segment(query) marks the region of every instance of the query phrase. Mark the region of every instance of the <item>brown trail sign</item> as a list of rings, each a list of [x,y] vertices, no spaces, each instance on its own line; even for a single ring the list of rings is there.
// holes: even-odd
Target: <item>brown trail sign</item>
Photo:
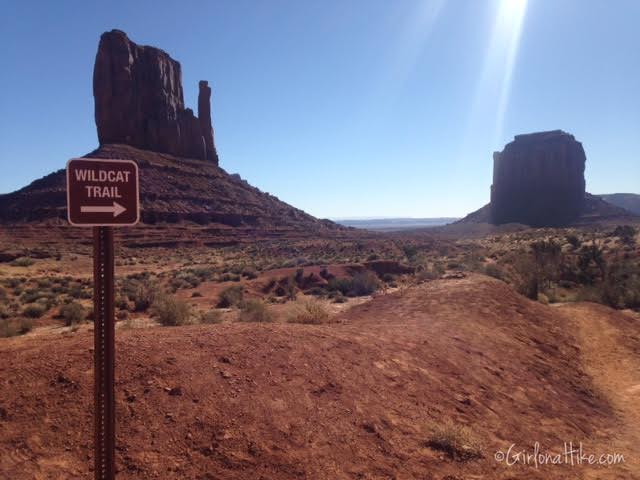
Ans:
[[[137,163],[127,160],[103,160],[82,158],[70,160],[67,165],[67,206],[69,222],[73,225],[84,226],[93,226],[94,252],[94,416],[95,423],[94,456],[94,479],[99,480],[113,480],[115,476],[115,393],[114,389],[115,369],[114,277],[114,257],[113,226],[135,225],[139,220],[139,181]]]
[[[72,225],[85,226],[116,226],[135,225],[139,220],[139,193],[138,168],[135,162],[128,160],[103,160],[82,158],[70,160],[67,165],[67,192],[68,220]]]

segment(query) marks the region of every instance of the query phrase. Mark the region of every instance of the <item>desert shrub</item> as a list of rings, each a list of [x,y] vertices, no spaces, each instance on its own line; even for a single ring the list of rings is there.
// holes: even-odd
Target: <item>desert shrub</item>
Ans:
[[[224,273],[221,277],[220,275],[219,281],[224,282],[235,282],[240,281],[240,275],[236,274],[228,273]]]
[[[3,304],[7,302],[8,300],[8,293],[6,289],[2,287],[0,287],[0,304]]]
[[[323,287],[319,286],[314,286],[310,288],[306,290],[305,289],[305,294],[308,295],[318,296],[318,297],[326,295],[326,291]]]
[[[500,280],[505,280],[505,273],[501,267],[494,263],[490,263],[485,265],[483,271],[484,274]]]
[[[40,304],[32,303],[34,304],[29,304],[25,306],[22,312],[23,315],[28,318],[40,318],[47,310],[46,306]]]
[[[329,280],[328,285],[329,290],[334,291],[340,292],[342,295],[346,295],[350,292],[351,288],[351,280],[347,278],[335,278],[335,277]]]
[[[623,225],[621,226],[617,226],[613,232],[613,235],[619,237],[621,242],[625,245],[635,245],[635,237],[638,231],[633,227],[629,225]]]
[[[445,452],[449,457],[455,460],[464,461],[483,457],[481,444],[469,428],[455,423],[450,420],[446,420],[443,424],[436,427],[427,441],[427,446],[437,450]]]
[[[274,321],[273,315],[262,301],[253,299],[243,302],[240,313],[239,320],[245,322],[270,322]]]
[[[219,308],[227,308],[233,306],[238,305],[242,302],[244,290],[242,285],[236,285],[225,288],[219,295],[217,306]]]
[[[599,279],[604,279],[607,267],[603,249],[595,244],[591,244],[589,245],[583,245],[579,252],[578,261],[578,265],[579,277],[582,283],[592,285]]]
[[[364,272],[360,272],[355,275],[352,280],[352,289],[355,295],[358,296],[370,295],[371,294],[378,290],[380,286],[380,282],[376,274],[370,271],[366,271]]]
[[[445,269],[442,264],[438,262],[435,262],[431,264],[424,264],[419,266],[416,271],[416,279],[419,281],[425,281],[434,280],[439,278],[445,273]]]
[[[543,240],[530,243],[532,257],[534,262],[535,272],[539,286],[546,288],[550,288],[552,283],[557,281],[559,273],[559,265],[563,262],[561,245],[553,240]]]
[[[298,273],[300,270],[295,274],[297,275],[287,277],[285,281],[280,284],[276,289],[276,295],[285,297],[289,300],[294,300],[297,298],[298,288],[297,284],[298,282],[297,278],[299,277]],[[301,275],[300,278],[301,281]]]
[[[382,281],[383,281],[387,283],[393,282],[396,280],[396,276],[394,274],[388,273],[384,273],[381,277]]]
[[[191,309],[188,303],[172,296],[167,295],[158,300],[153,303],[153,313],[157,316],[158,322],[164,326],[179,326],[191,323],[192,319]]]
[[[141,278],[128,278],[123,282],[121,294],[134,303],[134,311],[139,312],[148,310],[154,303],[158,299],[162,296],[162,291],[158,284],[147,277]]]
[[[339,292],[337,292],[337,293],[333,298],[333,302],[336,303],[346,303],[348,299],[343,295]]]
[[[627,262],[610,265],[605,279],[600,287],[602,302],[615,308],[640,308],[640,265],[635,265]]]
[[[297,302],[292,306],[288,316],[287,321],[291,323],[314,324],[319,324],[326,323],[329,318],[329,313],[321,303],[315,300],[305,300],[307,301]]]
[[[416,246],[412,245],[404,245],[403,247],[402,245],[402,250],[406,258],[409,262],[412,262],[416,257],[418,253],[418,249]]]
[[[51,288],[53,283],[52,283],[51,279],[47,278],[41,278],[36,281],[36,285],[40,288],[45,289],[49,289]]]
[[[0,320],[0,338],[4,338],[9,337],[20,335],[27,333],[32,330],[33,326],[33,320],[28,318],[20,318],[11,320],[7,319],[3,320]]]
[[[258,273],[255,269],[250,267],[247,267],[242,270],[241,275],[246,277],[248,279],[254,279],[258,277]]]
[[[41,299],[49,299],[53,297],[53,292],[46,290],[41,290],[37,288],[31,288],[23,292],[20,298],[21,302],[26,304],[29,303],[33,303]]]
[[[35,262],[34,260],[28,257],[20,257],[10,262],[11,267],[12,266],[23,267],[27,267],[32,266]]]
[[[206,324],[217,324],[222,323],[222,313],[218,310],[213,309],[206,312],[203,312],[201,316],[201,323]]]
[[[72,302],[62,306],[60,309],[60,316],[64,319],[65,325],[69,326],[80,323],[86,319],[87,314],[86,310],[84,306],[77,302]]]
[[[377,276],[372,271],[357,272],[352,278],[332,278],[328,283],[328,287],[330,291],[335,291],[339,292],[343,295],[350,296],[363,296],[373,294],[380,286],[380,282]]]
[[[10,309],[7,305],[1,304],[0,305],[0,319],[6,319],[10,317],[11,313]]]
[[[569,235],[566,237],[566,241],[572,246],[573,250],[579,249],[581,242],[578,236],[571,234],[573,235]]]
[[[115,299],[115,308],[119,309],[120,310],[128,310],[129,306],[129,304],[127,298],[121,296]]]

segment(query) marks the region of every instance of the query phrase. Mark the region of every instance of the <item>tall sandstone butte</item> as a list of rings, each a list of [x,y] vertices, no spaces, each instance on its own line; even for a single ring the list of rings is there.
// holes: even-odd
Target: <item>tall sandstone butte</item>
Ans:
[[[491,188],[491,222],[495,224],[513,223],[521,223],[536,227],[565,225],[576,219],[582,212],[585,200],[585,183],[584,174],[586,157],[582,144],[571,135],[561,130],[555,130],[514,136],[514,141],[506,145],[503,151],[494,153],[493,184]]]
[[[209,160],[218,164],[218,156],[214,144],[210,108],[211,89],[206,81],[199,82],[198,116],[184,106],[181,69],[180,64],[161,49],[138,45],[130,40],[124,32],[118,30],[102,33],[94,66],[93,83],[95,106],[95,117],[100,145],[122,143],[143,149],[166,153],[181,157]]]

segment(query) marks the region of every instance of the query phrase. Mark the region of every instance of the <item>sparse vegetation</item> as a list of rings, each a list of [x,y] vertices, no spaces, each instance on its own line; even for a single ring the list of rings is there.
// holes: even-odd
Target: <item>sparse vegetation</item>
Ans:
[[[65,325],[69,326],[77,324],[82,322],[86,319],[87,313],[85,307],[81,304],[76,302],[72,302],[62,306],[60,309],[60,316],[64,319]]]
[[[32,303],[34,304],[29,304],[24,307],[22,313],[25,317],[34,319],[42,317],[46,313],[47,309],[44,305],[40,304]]]
[[[222,313],[218,310],[213,309],[208,311],[201,314],[201,323],[206,324],[217,324],[222,323],[223,318],[222,317]]]
[[[16,319],[8,319],[0,320],[0,338],[13,337],[13,336],[22,335],[32,330],[33,326],[33,320],[29,318],[18,318]]]
[[[218,308],[226,308],[239,305],[243,301],[244,289],[242,285],[235,285],[226,288],[220,293],[217,305]]]
[[[20,257],[10,262],[11,267],[12,266],[21,267],[27,267],[32,266],[35,262],[34,260],[28,257]]]
[[[330,291],[338,291],[343,295],[352,297],[369,295],[377,291],[380,286],[380,281],[374,273],[370,271],[357,272],[352,278],[332,278],[328,283],[328,287]]]
[[[466,461],[483,457],[481,444],[470,429],[447,419],[442,425],[438,425],[434,430],[427,441],[427,446],[444,452],[451,458],[458,461]]]
[[[156,316],[159,323],[164,326],[177,326],[186,325],[192,322],[192,313],[189,304],[181,300],[167,294],[153,303],[153,314]]]
[[[262,301],[255,299],[249,299],[251,300],[244,301],[241,307],[239,318],[240,321],[247,322],[270,322],[274,321],[274,317],[272,313]]]
[[[292,305],[290,309],[287,321],[291,323],[314,324],[319,324],[326,323],[329,318],[329,313],[321,302],[309,299],[309,300],[299,301]]]

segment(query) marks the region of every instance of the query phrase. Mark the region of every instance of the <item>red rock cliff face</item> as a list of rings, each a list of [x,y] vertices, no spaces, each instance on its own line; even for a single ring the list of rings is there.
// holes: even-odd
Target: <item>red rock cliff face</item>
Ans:
[[[154,47],[140,46],[131,41],[124,32],[113,30],[101,36],[94,68],[93,82],[95,103],[95,117],[100,145],[118,143],[131,145],[143,149],[166,153],[181,157],[209,160],[218,164],[218,158],[213,139],[213,131],[210,113],[210,102],[211,90],[206,81],[201,81],[199,86],[198,117],[184,105],[180,64],[163,51]]]
[[[495,224],[515,222],[537,227],[566,225],[577,218],[582,212],[585,200],[585,183],[584,174],[586,157],[581,143],[575,140],[574,136],[560,130],[516,135],[513,142],[506,145],[503,151],[494,153],[493,184],[491,188],[491,221]]]

